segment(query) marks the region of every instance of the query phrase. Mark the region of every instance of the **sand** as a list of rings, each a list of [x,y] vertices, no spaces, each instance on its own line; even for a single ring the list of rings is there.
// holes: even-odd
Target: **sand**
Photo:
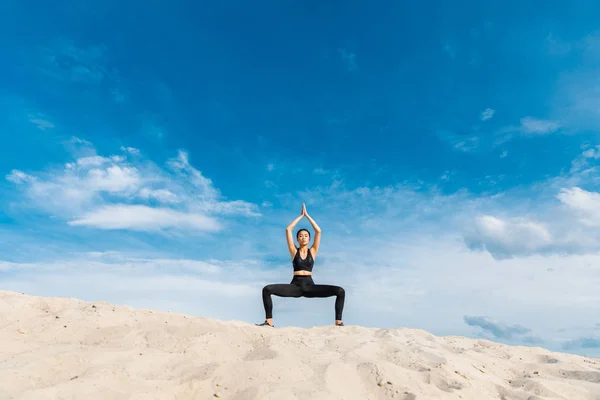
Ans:
[[[394,399],[413,400],[436,399],[567,399],[600,399],[600,360],[528,347],[509,346],[488,341],[457,337],[438,337],[421,330],[399,328],[379,329],[348,325],[344,327],[327,326],[308,328],[286,327],[280,328],[258,327],[251,323],[235,321],[221,321],[170,312],[160,312],[113,305],[106,302],[87,302],[70,298],[39,297],[0,290],[0,399],[252,399],[271,400],[306,399]]]

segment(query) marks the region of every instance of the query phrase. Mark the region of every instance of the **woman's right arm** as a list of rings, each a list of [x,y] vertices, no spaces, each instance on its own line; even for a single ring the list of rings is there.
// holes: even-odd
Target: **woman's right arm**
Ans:
[[[296,225],[304,216],[303,212],[301,215],[300,215],[291,222],[286,228],[286,237],[287,241],[288,249],[292,258],[292,260],[295,256],[296,252],[296,248],[295,246],[293,237],[292,232],[293,229]]]

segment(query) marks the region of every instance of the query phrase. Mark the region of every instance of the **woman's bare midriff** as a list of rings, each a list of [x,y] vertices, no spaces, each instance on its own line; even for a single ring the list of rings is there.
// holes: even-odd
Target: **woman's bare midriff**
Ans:
[[[292,274],[296,276],[298,275],[303,276],[308,276],[312,275],[312,272],[308,271],[296,271]]]

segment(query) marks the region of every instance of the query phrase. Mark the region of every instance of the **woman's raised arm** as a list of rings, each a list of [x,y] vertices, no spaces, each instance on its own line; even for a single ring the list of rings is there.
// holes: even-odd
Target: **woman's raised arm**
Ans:
[[[321,238],[321,229],[318,225],[310,216],[306,211],[306,209],[304,205],[303,206],[303,213],[309,221],[315,231],[315,235],[312,247],[311,248],[313,251],[313,257],[315,257],[319,249]]]
[[[297,224],[304,216],[304,205],[301,214],[292,221],[286,228],[286,237],[287,241],[288,249],[293,260],[294,256],[295,258],[296,250],[296,246],[295,246],[293,237],[292,232],[293,229]]]

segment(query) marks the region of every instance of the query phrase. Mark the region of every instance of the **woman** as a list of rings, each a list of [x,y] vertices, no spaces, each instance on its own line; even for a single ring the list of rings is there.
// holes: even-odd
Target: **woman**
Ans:
[[[262,295],[266,318],[264,323],[255,325],[262,326],[274,326],[272,322],[272,310],[273,306],[271,295],[282,297],[290,297],[323,298],[336,296],[335,307],[335,326],[343,326],[342,315],[345,298],[345,290],[339,286],[315,284],[312,279],[312,271],[315,259],[319,248],[321,236],[321,229],[306,211],[306,206],[302,204],[302,213],[288,225],[286,229],[287,244],[294,268],[293,278],[290,284],[270,284],[265,286],[262,291]],[[310,233],[307,229],[300,229],[296,236],[299,246],[295,246],[292,235],[292,230],[303,217],[307,218],[315,230],[314,244],[309,249]]]

